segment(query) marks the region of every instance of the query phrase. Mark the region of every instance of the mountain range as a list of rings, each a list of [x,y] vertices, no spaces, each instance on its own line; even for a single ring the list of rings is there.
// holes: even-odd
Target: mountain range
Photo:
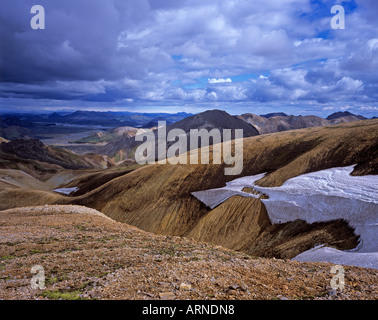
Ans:
[[[240,115],[239,118],[254,126],[258,130],[260,134],[270,133],[304,128],[322,126],[328,126],[336,124],[354,121],[365,120],[363,116],[353,114],[347,111],[345,112],[339,112],[329,115],[326,119],[316,116],[311,115],[307,116],[301,116],[287,115],[283,113],[274,113],[260,116],[250,113]]]
[[[233,130],[238,129],[243,129],[244,137],[254,136],[259,134],[257,130],[252,126],[251,126],[237,117],[230,115],[224,111],[218,110],[213,110],[200,113],[196,115],[190,116],[182,120],[166,126],[167,133],[173,129],[182,129],[186,134],[188,141],[187,145],[190,146],[189,141],[190,129],[205,129],[209,131],[213,129],[218,129],[222,131],[224,129],[229,129]],[[133,157],[136,147],[142,143],[142,142],[135,141],[135,137],[128,134],[124,134],[105,145],[101,153],[113,158],[123,158],[120,155],[128,157]],[[167,150],[174,142],[168,143],[167,144]],[[157,130],[154,130],[155,135],[157,135]]]
[[[45,121],[51,121],[61,123],[65,123],[83,125],[100,125],[106,127],[113,127],[130,126],[139,127],[141,126],[146,127],[153,126],[157,121],[162,120],[172,123],[180,120],[191,115],[185,112],[181,112],[172,114],[166,113],[150,113],[128,112],[115,112],[83,111],[79,110],[72,113],[61,115],[58,113],[51,114]]]
[[[311,127],[328,126],[346,122],[358,121],[366,118],[354,115],[348,112],[335,113],[331,115],[326,119],[315,116],[299,116],[287,115],[283,113],[272,113],[260,116],[250,113],[237,116],[230,115],[224,111],[218,110],[210,110],[186,118],[172,124],[167,124],[167,132],[172,129],[177,128],[184,130],[189,137],[190,129],[205,129],[209,131],[215,128],[220,130],[225,129],[243,129],[244,137],[247,137],[256,135]],[[106,142],[107,144],[99,149],[99,153],[104,154],[112,158],[117,162],[127,159],[133,158],[135,150],[141,143],[135,141],[136,128],[122,127],[105,131],[101,131],[82,139],[74,142],[77,143],[93,143],[93,144]],[[153,130],[157,129],[154,126]],[[170,148],[168,143],[167,148]]]
[[[48,139],[52,137],[96,130],[106,130],[114,128],[127,126],[138,127],[148,127],[152,126],[160,120],[163,120],[170,124],[178,121],[192,115],[184,112],[172,114],[164,113],[149,113],[127,112],[107,112],[85,111],[78,110],[70,113],[34,114],[4,114],[0,116],[0,136],[9,140],[31,138],[44,139]]]
[[[252,113],[248,113],[237,116],[233,116],[224,111],[218,110],[210,110],[194,115],[183,113],[172,114],[156,113],[151,114],[124,112],[126,113],[108,112],[80,111],[63,114],[55,113],[48,115],[25,115],[17,116],[11,115],[0,117],[0,137],[10,140],[18,139],[43,138],[66,136],[80,134],[83,138],[60,145],[54,143],[54,147],[70,150],[88,159],[92,158],[96,162],[100,161],[105,168],[111,166],[115,163],[121,163],[126,160],[133,160],[136,148],[142,143],[135,140],[135,136],[138,131],[143,132],[150,130],[157,134],[156,126],[160,120],[167,124],[167,132],[175,128],[184,130],[189,140],[190,129],[204,129],[208,130],[217,129],[243,129],[244,137],[248,137],[263,134],[313,127],[331,126],[341,123],[364,120],[365,118],[347,111],[334,113],[325,118],[314,116],[301,116],[288,115],[282,112],[272,113],[258,116]],[[104,128],[100,131],[93,131],[97,128]],[[141,124],[145,129],[137,128]],[[173,142],[168,142],[167,149]]]

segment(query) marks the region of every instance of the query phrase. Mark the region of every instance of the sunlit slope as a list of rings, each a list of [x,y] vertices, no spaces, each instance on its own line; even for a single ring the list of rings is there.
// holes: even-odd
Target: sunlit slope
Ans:
[[[15,208],[22,207],[43,205],[60,204],[68,204],[69,198],[60,195],[56,193],[46,191],[27,189],[16,188],[18,189],[8,189],[0,190],[0,210],[5,210],[11,208]]]
[[[113,180],[98,188],[72,201],[98,209],[116,220],[128,223],[153,232],[181,235],[187,233],[209,209],[192,196],[190,192],[225,186],[225,182],[232,180],[236,176],[224,176],[224,165],[170,165],[150,165]],[[265,172],[269,173],[256,184],[264,186],[278,186],[288,179],[304,173],[316,171],[327,168],[357,164],[355,174],[377,174],[378,124],[378,120],[367,120],[329,127],[313,128],[266,135],[248,138],[244,140],[244,168],[241,176],[252,175]]]
[[[96,170],[92,172],[90,171],[86,174],[84,174],[66,184],[62,184],[61,187],[70,188],[76,187],[79,190],[69,195],[73,196],[77,196],[82,195],[97,188],[114,179],[120,176],[125,175],[140,167],[142,167],[137,164],[130,165],[113,167],[106,170]]]
[[[20,170],[6,169],[0,169],[0,189],[13,188],[25,188],[29,189],[48,190],[49,186],[43,182],[24,172]]]
[[[57,188],[69,188],[76,187],[80,189],[75,193],[69,194],[72,196],[84,194],[91,190],[95,189],[116,177],[127,174],[140,165],[132,165],[130,166],[113,167],[106,170],[91,169],[89,170],[63,170],[61,169],[54,174],[53,173],[37,174],[33,171],[34,177],[20,170],[4,169],[0,169],[0,210],[11,208],[22,207],[34,205],[55,204],[64,204],[69,203],[73,199],[52,191]]]
[[[193,226],[201,216],[207,213],[206,207],[194,198],[189,192],[195,187],[192,181],[196,181],[199,185],[212,184],[211,181],[205,181],[207,175],[203,175],[204,171],[211,171],[208,175],[223,177],[222,166],[208,166],[182,165],[178,166],[168,165],[151,165],[136,170],[124,176],[114,179],[103,186],[83,196],[75,198],[72,202],[95,208],[118,221],[125,222],[151,232],[168,234],[181,235],[185,234],[189,228]]]

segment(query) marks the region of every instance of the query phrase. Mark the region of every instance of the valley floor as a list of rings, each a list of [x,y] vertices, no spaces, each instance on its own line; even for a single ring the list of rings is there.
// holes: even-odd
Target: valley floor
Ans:
[[[36,207],[13,209],[0,212],[0,299],[378,299],[378,270],[345,266],[345,289],[335,294],[330,291],[330,281],[334,275],[330,271],[333,264],[285,260],[257,258],[216,246],[180,237],[161,236],[142,231],[123,223],[116,222],[95,210],[77,206],[42,206]],[[45,289],[31,289],[31,280],[33,276],[31,269],[35,264],[43,267],[45,278]]]

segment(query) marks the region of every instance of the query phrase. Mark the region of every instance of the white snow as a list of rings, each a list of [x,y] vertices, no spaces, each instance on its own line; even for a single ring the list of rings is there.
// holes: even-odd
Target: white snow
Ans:
[[[339,219],[345,219],[360,237],[360,245],[352,252],[345,252],[329,248],[319,248],[315,251],[306,251],[293,260],[322,261],[332,262],[336,259],[340,263],[364,266],[378,268],[377,254],[378,246],[378,176],[371,175],[367,176],[351,176],[354,166],[329,169],[302,175],[288,180],[280,187],[269,188],[256,186],[255,182],[262,178],[265,174],[239,178],[230,182],[223,188],[194,192],[194,196],[211,208],[215,207],[233,195],[241,195],[247,197],[258,197],[258,196],[240,191],[245,187],[249,186],[258,191],[268,195],[270,199],[262,199],[266,207],[272,223],[282,223],[300,219],[309,223]]]
[[[226,187],[195,192],[192,193],[196,198],[212,209],[214,208],[229,198],[235,195],[240,195],[246,197],[253,197],[258,198],[258,195],[247,193],[242,191],[243,188],[247,186],[253,186],[254,182],[264,177],[265,173],[257,175],[239,178],[232,181],[226,183]]]
[[[378,252],[353,252],[348,251],[346,252],[338,250],[334,248],[327,247],[321,246],[323,247],[316,247],[300,254],[296,256],[293,260],[299,261],[328,262],[341,265],[351,265],[369,268],[377,269],[378,263]]]
[[[72,188],[62,188],[54,189],[53,191],[64,194],[68,195],[79,190],[79,188],[78,187],[74,187]]]

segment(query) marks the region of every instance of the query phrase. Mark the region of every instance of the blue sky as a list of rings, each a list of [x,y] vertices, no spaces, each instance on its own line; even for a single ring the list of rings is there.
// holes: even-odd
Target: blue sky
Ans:
[[[3,5],[0,14],[0,111],[19,111],[28,112],[40,110],[54,111],[72,109],[156,112],[198,112],[210,109],[223,109],[232,114],[282,112],[299,115],[311,114],[325,116],[333,112],[346,110],[369,117],[378,115],[378,1],[372,0],[231,0],[227,1],[211,0],[95,0],[37,1],[45,7],[46,25],[44,30],[32,30],[30,9],[36,2],[29,0],[14,0]],[[340,4],[345,10],[345,29],[331,29],[331,7]]]

